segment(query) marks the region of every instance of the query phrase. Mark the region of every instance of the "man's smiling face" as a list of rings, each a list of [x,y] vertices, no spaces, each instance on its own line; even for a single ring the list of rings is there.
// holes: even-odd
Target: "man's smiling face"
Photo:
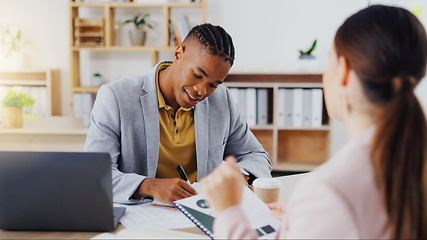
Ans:
[[[172,82],[174,95],[178,105],[185,108],[190,108],[192,107],[213,93],[218,85],[222,84],[230,69],[231,65],[229,61],[225,61],[225,57],[210,54],[207,50],[203,48],[195,41],[191,41],[184,46],[176,50],[174,54],[174,73]]]

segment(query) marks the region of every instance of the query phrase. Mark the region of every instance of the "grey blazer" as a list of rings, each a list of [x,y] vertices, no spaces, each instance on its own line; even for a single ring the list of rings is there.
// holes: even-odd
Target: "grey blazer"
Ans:
[[[132,76],[125,76],[121,79],[102,86],[98,92],[91,116],[91,123],[85,144],[84,150],[91,152],[109,152],[112,158],[113,198],[115,202],[121,202],[128,201],[145,177],[155,178],[158,160],[160,135],[159,131],[159,116],[156,83],[156,73],[159,63],[151,71],[144,75]],[[198,180],[210,172],[223,161],[224,156],[235,155],[239,166],[257,177],[270,177],[272,166],[268,155],[249,129],[227,87],[220,85],[210,96],[195,106],[194,115]]]

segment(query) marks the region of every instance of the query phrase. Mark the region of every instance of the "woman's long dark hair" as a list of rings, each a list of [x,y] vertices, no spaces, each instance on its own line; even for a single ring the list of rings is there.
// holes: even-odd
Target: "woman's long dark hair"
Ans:
[[[338,56],[343,56],[360,79],[365,93],[371,102],[384,107],[384,113],[378,121],[375,137],[371,147],[371,156],[379,186],[383,193],[386,211],[392,231],[391,237],[395,239],[409,238],[418,239],[427,238],[424,231],[427,226],[425,216],[425,195],[423,183],[424,170],[427,153],[427,127],[426,118],[421,106],[414,93],[414,88],[426,74],[427,58],[427,39],[425,30],[417,18],[407,10],[397,7],[374,5],[360,11],[348,18],[338,30],[335,37],[334,45]]]

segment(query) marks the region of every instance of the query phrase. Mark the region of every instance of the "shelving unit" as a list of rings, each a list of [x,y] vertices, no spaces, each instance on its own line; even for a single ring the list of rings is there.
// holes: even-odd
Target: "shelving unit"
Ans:
[[[0,86],[13,86],[36,87],[45,87],[47,95],[46,98],[46,112],[45,110],[47,116],[57,115],[61,115],[60,81],[60,77],[59,70],[53,69],[49,69],[47,70],[27,70],[5,71],[0,71]]]
[[[269,154],[273,165],[273,170],[284,171],[309,171],[325,161],[329,158],[330,140],[330,128],[329,121],[323,101],[322,118],[322,127],[300,127],[282,126],[278,124],[278,96],[280,88],[304,88],[308,89],[315,88],[322,88],[321,80],[322,76],[318,74],[277,74],[273,75],[257,74],[229,74],[225,80],[224,84],[228,87],[245,88],[264,88],[268,89],[269,115],[269,121],[267,125],[257,125],[249,127],[251,130]]]
[[[151,53],[151,61],[153,66],[159,62],[159,52],[166,51],[173,51],[175,47],[169,45],[170,41],[169,26],[169,20],[171,17],[171,9],[178,8],[197,8],[201,9],[201,23],[206,22],[207,16],[207,5],[206,0],[199,0],[198,2],[180,3],[143,4],[131,2],[120,3],[116,2],[88,3],[79,3],[73,0],[70,0],[69,4],[70,14],[70,44],[71,42],[70,51],[70,103],[71,115],[74,115],[73,97],[74,93],[91,93],[95,94],[98,90],[98,87],[82,87],[80,84],[80,53],[82,50],[91,51],[102,51],[111,52],[118,51],[122,52],[131,51],[143,51]],[[163,39],[163,46],[119,46],[115,44],[115,33],[114,29],[115,25],[115,13],[117,9],[122,9],[125,8],[138,8],[142,9],[153,8],[158,8],[162,9],[163,22],[161,27],[163,35],[158,37]],[[98,8],[103,9],[105,22],[104,43],[102,46],[79,47],[75,45],[74,30],[74,19],[79,16],[79,8]]]

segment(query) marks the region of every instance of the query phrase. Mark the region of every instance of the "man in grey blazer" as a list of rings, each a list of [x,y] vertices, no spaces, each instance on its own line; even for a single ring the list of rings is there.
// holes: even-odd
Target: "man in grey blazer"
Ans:
[[[109,152],[112,158],[113,196],[115,202],[135,201],[145,197],[154,197],[162,201],[171,203],[175,200],[196,194],[195,190],[186,182],[180,179],[176,169],[178,164],[185,164],[190,180],[195,181],[205,176],[223,161],[224,156],[234,155],[243,173],[256,177],[270,177],[272,166],[267,153],[249,129],[228,89],[221,85],[234,62],[234,48],[231,37],[221,27],[203,23],[193,28],[184,41],[174,52],[174,61],[158,63],[148,74],[136,76],[125,76],[121,79],[102,86],[98,91],[91,117],[91,122],[85,145],[85,151],[98,152]]]

